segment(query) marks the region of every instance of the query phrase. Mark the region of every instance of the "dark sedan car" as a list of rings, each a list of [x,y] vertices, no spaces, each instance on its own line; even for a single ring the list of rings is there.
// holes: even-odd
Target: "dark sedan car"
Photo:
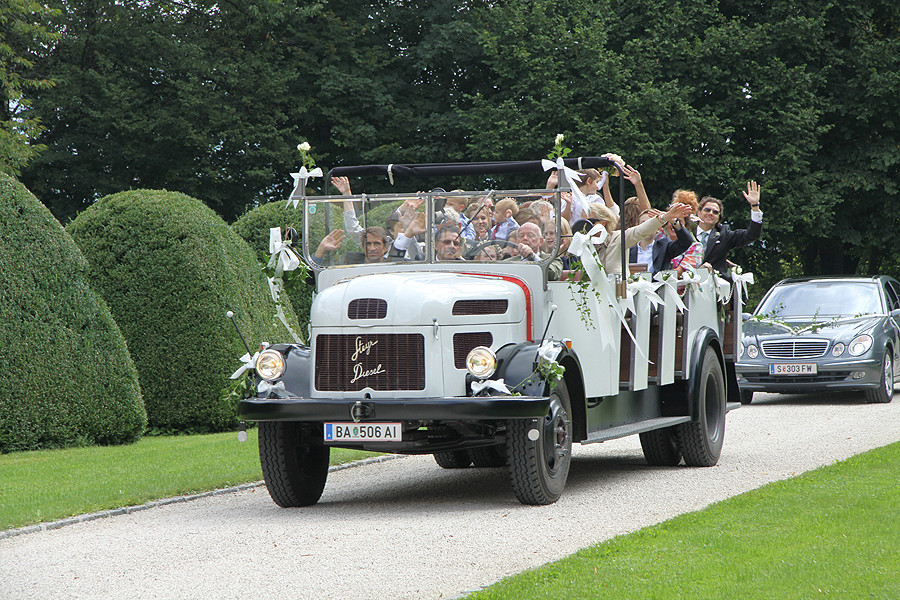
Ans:
[[[900,356],[900,283],[888,276],[867,277],[796,278],[783,280],[769,290],[753,314],[743,323],[743,337],[739,360],[735,365],[743,404],[750,404],[755,391],[782,393],[802,393],[840,391],[864,391],[869,402],[889,403],[893,395],[897,361]]]

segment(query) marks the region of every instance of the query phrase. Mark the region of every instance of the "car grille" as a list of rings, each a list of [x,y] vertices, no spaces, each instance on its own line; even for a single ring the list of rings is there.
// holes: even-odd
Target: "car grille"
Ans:
[[[381,334],[351,335],[321,334],[316,336],[315,357],[315,389],[322,391],[357,391],[367,387],[379,391],[402,390],[423,390],[425,386],[425,359],[424,336],[420,334]]]
[[[797,340],[766,341],[762,342],[761,347],[764,356],[771,359],[800,359],[815,358],[824,356],[828,347],[828,340]]]
[[[478,346],[483,346],[490,347],[493,341],[491,332],[476,332],[472,333],[457,333],[453,335],[454,359],[454,364],[457,369],[466,369],[466,358],[469,352],[474,348]]]
[[[504,299],[494,300],[486,299],[484,300],[458,300],[453,304],[452,314],[458,316],[471,315],[506,314],[508,307],[508,300]]]
[[[382,319],[386,317],[387,311],[387,303],[384,299],[370,298],[353,299],[348,305],[348,311],[347,315],[349,319]]]

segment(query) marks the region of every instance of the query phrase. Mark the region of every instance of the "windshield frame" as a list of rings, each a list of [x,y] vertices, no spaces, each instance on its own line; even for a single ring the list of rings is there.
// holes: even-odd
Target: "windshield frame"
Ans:
[[[549,200],[553,209],[556,234],[554,243],[545,259],[533,261],[500,260],[488,261],[466,260],[461,264],[490,264],[519,265],[523,264],[540,265],[545,271],[551,262],[558,257],[561,240],[561,225],[560,196],[567,189],[563,186],[555,190],[539,189],[480,190],[476,191],[452,192],[437,191],[409,193],[335,195],[327,196],[303,196],[303,219],[302,252],[305,262],[314,270],[354,267],[376,267],[387,262],[397,262],[402,264],[457,265],[457,260],[439,260],[436,256],[434,243],[437,230],[435,204],[436,200],[454,197],[465,197],[474,199],[490,197],[494,200],[507,197]],[[324,210],[326,223],[325,235],[336,228],[329,226],[333,218],[330,213],[335,205],[342,215],[345,201],[352,203],[357,214],[358,223],[364,229],[375,224],[367,222],[372,207],[383,203],[404,201],[410,199],[422,199],[426,223],[432,224],[424,229],[424,260],[414,260],[367,262],[355,264],[321,264],[313,258],[313,249],[310,245],[310,229],[311,215],[316,214],[320,207]],[[485,207],[489,215],[493,214],[492,209]],[[390,238],[387,243],[392,244],[394,238]]]

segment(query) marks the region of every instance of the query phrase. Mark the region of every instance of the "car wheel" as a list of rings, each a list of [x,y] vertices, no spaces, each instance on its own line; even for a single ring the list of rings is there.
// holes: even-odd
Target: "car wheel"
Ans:
[[[694,420],[676,426],[678,446],[688,466],[713,466],[718,462],[724,439],[726,407],[725,382],[722,369],[715,351],[712,347],[707,346],[701,363],[700,376],[692,392],[695,397],[690,399],[693,406],[697,407],[698,414]]]
[[[330,447],[325,446],[320,426],[306,423],[265,421],[259,423],[259,455],[263,474],[270,496],[276,504],[282,507],[293,507],[314,505],[319,499],[324,489],[329,467]]]
[[[471,461],[475,467],[486,468],[492,468],[505,466],[507,461],[507,457],[504,446],[496,445],[494,446],[482,447],[469,450]]]
[[[433,454],[436,463],[442,468],[447,469],[456,469],[468,467],[472,462],[468,451],[464,450],[455,451],[439,452]]]
[[[876,389],[870,390],[866,390],[866,397],[869,402],[876,403],[888,403],[892,401],[894,384],[894,376],[892,356],[892,352],[890,348],[886,348],[884,355],[881,379],[881,385]]]
[[[508,467],[513,491],[521,503],[532,505],[544,505],[553,503],[560,497],[565,486],[571,462],[572,430],[570,401],[565,382],[560,380],[550,394],[550,413],[542,419],[516,419],[508,421],[506,446],[508,457]]]
[[[640,443],[647,463],[652,466],[677,466],[681,461],[682,455],[678,445],[676,434],[674,428],[670,428],[659,429],[639,434]]]
[[[740,390],[740,400],[741,404],[746,405],[751,404],[753,398],[754,392],[750,390]]]

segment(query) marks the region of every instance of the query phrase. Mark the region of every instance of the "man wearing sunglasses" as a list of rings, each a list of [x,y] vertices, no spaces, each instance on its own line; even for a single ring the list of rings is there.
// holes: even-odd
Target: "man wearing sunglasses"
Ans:
[[[762,230],[762,212],[760,206],[760,187],[754,180],[747,183],[747,191],[742,193],[751,208],[751,223],[747,229],[731,230],[727,224],[720,223],[724,212],[721,200],[708,196],[701,199],[699,206],[699,219],[697,231],[697,239],[703,247],[702,267],[716,270],[723,274],[728,274],[729,268],[727,258],[728,252],[733,248],[745,246],[759,238]]]

